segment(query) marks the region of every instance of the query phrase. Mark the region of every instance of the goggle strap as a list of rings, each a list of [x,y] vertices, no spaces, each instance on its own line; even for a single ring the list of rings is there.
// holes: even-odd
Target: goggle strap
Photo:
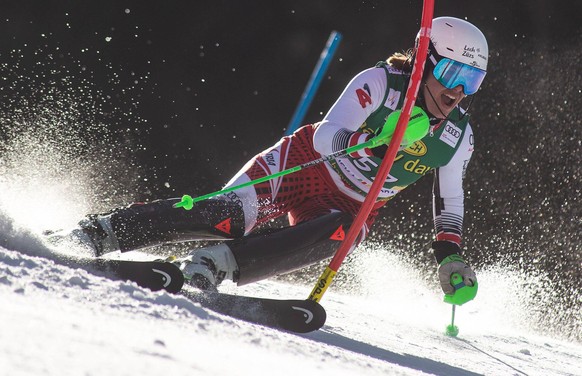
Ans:
[[[436,67],[437,63],[438,63],[434,55],[430,54],[429,56],[429,60],[430,58],[432,65],[433,63],[433,67]]]

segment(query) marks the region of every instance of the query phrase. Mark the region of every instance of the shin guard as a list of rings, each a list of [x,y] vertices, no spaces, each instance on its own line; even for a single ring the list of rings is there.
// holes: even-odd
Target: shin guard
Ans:
[[[173,204],[177,203],[179,199],[167,199],[144,204],[134,204],[124,208],[117,209],[108,214],[112,230],[117,239],[121,251],[124,252],[164,244],[196,240],[234,239],[244,235],[245,226],[243,209],[239,203],[223,200],[207,200],[197,203],[193,209],[188,211],[180,208],[174,208]]]
[[[332,257],[352,222],[353,217],[347,213],[335,212],[312,220],[266,234],[255,234],[231,241],[225,242],[233,254],[239,269],[239,274],[237,280],[239,286],[299,269]]]

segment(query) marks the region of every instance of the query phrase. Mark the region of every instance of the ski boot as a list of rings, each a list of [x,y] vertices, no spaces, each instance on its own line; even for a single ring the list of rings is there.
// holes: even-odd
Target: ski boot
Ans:
[[[235,281],[238,279],[238,266],[233,254],[230,249],[226,244],[220,244],[212,247],[198,249],[192,252],[186,257],[177,259],[173,262],[178,264],[184,275],[186,282],[194,287],[203,290],[217,292],[217,287],[223,280],[227,279]]]
[[[46,234],[50,242],[57,244],[67,239],[69,244],[79,244],[94,251],[93,255],[98,257],[106,253],[117,251],[126,252],[162,245],[197,240],[212,240],[237,238],[243,236],[245,227],[243,209],[238,203],[222,200],[207,200],[196,205],[196,210],[187,211],[172,206],[180,200],[174,199],[156,201],[149,203],[136,203],[122,208],[118,208],[104,214],[94,214],[81,221],[76,229],[68,231],[59,231]]]
[[[110,216],[91,215],[79,222],[77,227],[67,230],[49,231],[45,231],[44,234],[49,243],[59,248],[80,248],[85,251],[91,256],[98,257],[106,253],[117,251],[119,250],[119,245],[110,223]]]

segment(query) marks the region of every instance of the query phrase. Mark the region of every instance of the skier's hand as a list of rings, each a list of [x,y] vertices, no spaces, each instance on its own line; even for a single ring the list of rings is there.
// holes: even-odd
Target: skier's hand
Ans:
[[[476,275],[470,266],[466,264],[466,263],[462,257],[458,255],[452,255],[445,258],[438,268],[439,281],[442,289],[445,294],[455,294],[455,289],[451,284],[451,276],[455,273],[460,274],[463,279],[464,284],[472,287],[477,280]]]
[[[388,145],[392,138],[400,112],[401,111],[397,111],[390,114],[384,125],[375,132],[375,136],[371,139],[373,148],[379,146],[384,145]]]
[[[424,137],[428,132],[430,126],[429,119],[425,112],[419,107],[414,107],[411,112],[411,117],[409,121],[401,143],[401,148],[405,148]],[[392,139],[399,118],[402,110],[398,110],[391,113],[386,120],[385,124],[376,132],[374,137],[370,140],[372,144],[371,149],[374,156],[381,158],[383,158],[387,150],[387,146]]]
[[[455,289],[451,284],[451,278],[452,274],[457,273],[462,277],[465,285],[469,286],[473,286],[477,280],[475,272],[471,268],[460,255],[460,247],[455,243],[447,241],[434,241],[432,245],[435,257],[439,265],[438,268],[438,276],[441,287],[445,294],[455,294]]]

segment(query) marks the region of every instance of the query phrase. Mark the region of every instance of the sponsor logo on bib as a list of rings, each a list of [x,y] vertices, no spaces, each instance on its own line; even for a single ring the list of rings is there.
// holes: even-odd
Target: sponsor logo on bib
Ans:
[[[447,122],[443,131],[439,139],[444,142],[448,145],[454,148],[456,147],[458,142],[460,139],[462,134],[462,130],[454,125],[453,123]]]
[[[417,141],[412,144],[412,145],[402,151],[410,155],[417,156],[422,156],[426,154],[428,150],[427,146],[421,141]]]

